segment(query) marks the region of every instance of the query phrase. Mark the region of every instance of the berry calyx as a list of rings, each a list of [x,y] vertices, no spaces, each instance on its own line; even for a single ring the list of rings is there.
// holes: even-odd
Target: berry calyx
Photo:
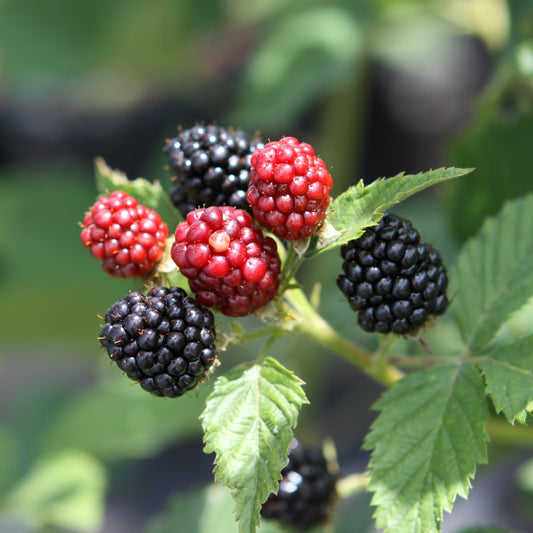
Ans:
[[[277,494],[271,494],[262,507],[261,512],[262,518],[273,519],[299,530],[304,531],[316,525],[324,524],[330,516],[332,507],[336,498],[336,476],[329,471],[327,461],[321,450],[299,444],[297,440],[293,440],[289,449],[289,463],[281,472],[283,477],[279,484],[279,490]]]
[[[276,297],[279,287],[279,276],[281,263],[275,241],[262,233],[261,229],[254,225],[251,216],[248,212],[228,206],[213,206],[203,209],[196,209],[188,214],[185,221],[178,225],[175,232],[175,240],[171,249],[171,256],[183,275],[189,279],[189,284],[199,303],[208,307],[215,307],[228,316],[245,316],[253,313]]]
[[[178,136],[167,140],[164,150],[168,158],[170,166],[175,174],[175,183],[170,192],[171,200],[184,216],[198,207],[227,205],[252,211],[246,199],[251,164],[250,160],[252,153],[264,144],[258,136],[251,137],[243,131],[228,129],[210,124],[206,126],[200,125],[181,131]]]
[[[153,269],[156,263],[160,261],[168,234],[168,229],[157,212],[139,204],[136,199],[119,190],[98,199],[86,214],[82,225],[81,238],[82,244],[89,249],[94,258],[101,259],[103,269],[112,276],[123,278],[128,277],[144,277]]]
[[[313,148],[308,143],[300,143],[295,137],[285,137],[277,141],[268,143],[262,148],[255,151],[251,158],[250,184],[247,193],[247,199],[253,209],[253,214],[259,224],[281,238],[292,241],[308,237],[315,233],[325,217],[326,210],[330,202],[330,191],[334,183],[322,159],[316,156]]]
[[[146,296],[138,291],[128,293],[124,298],[114,303],[106,312],[104,325],[99,336],[100,342],[106,349],[109,356],[129,378],[140,383],[141,387],[155,396],[178,397],[195,387],[202,380],[215,361],[217,354],[215,343],[216,334],[213,314],[190,297],[180,288],[159,286],[150,290]]]
[[[446,292],[448,277],[440,255],[431,245],[421,242],[420,235],[408,220],[386,212],[379,224],[366,230],[362,236],[341,246],[341,253],[344,260],[342,267],[343,273],[337,277],[337,285],[348,301],[352,309],[357,312],[357,323],[366,331],[383,333],[414,334],[425,325],[432,315],[440,315],[445,312],[449,304]]]

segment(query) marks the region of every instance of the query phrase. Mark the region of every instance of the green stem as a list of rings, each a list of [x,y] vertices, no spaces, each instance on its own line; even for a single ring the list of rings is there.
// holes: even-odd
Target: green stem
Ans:
[[[446,363],[450,361],[449,358],[433,356],[389,356],[387,360],[391,364],[398,367],[405,368],[423,368],[427,367]],[[455,357],[454,360],[458,360]]]
[[[354,473],[338,480],[336,486],[337,492],[340,498],[343,499],[347,498],[353,495],[366,490],[368,485],[369,477],[367,474],[359,473]]]
[[[266,337],[271,337],[275,339],[286,334],[286,333],[281,327],[277,326],[268,326],[263,328],[251,331],[247,331],[233,334],[227,334],[227,345],[237,344],[241,344]]]
[[[282,276],[283,284],[280,290],[280,294],[283,294],[288,289],[291,284],[295,283],[294,277],[300,266],[304,258],[297,253],[292,245],[289,247],[287,255],[284,264],[282,272]]]
[[[493,418],[487,425],[487,429],[489,436],[491,442],[508,445],[521,446],[532,448],[533,446],[533,426],[523,426],[518,424],[512,425],[507,420],[500,418]]]
[[[387,387],[391,387],[399,379],[403,377],[403,373],[395,367],[385,364],[376,365],[374,359],[370,353],[354,344],[339,334],[323,317],[319,315],[309,302],[301,289],[291,289],[285,293],[285,298],[293,310],[294,321],[287,324],[290,329],[314,341],[328,349],[334,351],[359,368],[379,382]]]

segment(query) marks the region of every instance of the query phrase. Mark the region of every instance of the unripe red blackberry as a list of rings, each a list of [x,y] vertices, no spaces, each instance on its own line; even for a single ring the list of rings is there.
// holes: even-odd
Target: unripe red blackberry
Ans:
[[[313,148],[308,143],[300,143],[295,137],[284,137],[280,141],[270,142],[252,154],[251,162],[250,183],[247,193],[248,201],[253,208],[253,214],[259,224],[281,238],[291,241],[302,239],[315,233],[325,216],[330,200],[330,192],[333,182],[324,162],[316,156]]]
[[[251,216],[248,212],[228,206],[217,207],[213,206],[205,209],[196,209],[188,214],[185,221],[178,225],[175,232],[175,241],[172,246],[171,256],[183,275],[188,278],[190,287],[201,305],[218,308],[226,316],[243,316],[251,314],[275,298],[279,288],[280,259],[278,255],[275,241],[271,238],[263,235],[261,229],[253,225]]]
[[[137,200],[123,191],[115,191],[111,195],[100,197],[86,214],[82,225],[81,238],[82,244],[90,249],[91,254],[102,261],[102,266],[105,271],[115,277],[144,277],[151,271],[162,256],[168,232],[167,226],[161,219],[158,213],[144,206],[138,204]]]
[[[340,248],[344,261],[342,267],[343,273],[338,276],[337,283],[353,310],[357,312],[357,322],[366,331],[383,333],[410,334],[416,333],[428,320],[431,315],[442,315],[449,305],[446,293],[448,277],[440,255],[430,244],[422,243],[418,232],[409,221],[393,214],[386,213],[377,226],[368,228],[360,238],[348,242]]]
[[[170,192],[171,200],[184,216],[198,207],[227,205],[251,211],[246,196],[249,180],[251,154],[259,147],[264,145],[258,136],[252,138],[243,131],[228,129],[211,124],[206,126],[200,125],[181,131],[177,137],[169,139],[164,148],[171,167],[175,174],[175,183]]]
[[[316,525],[324,524],[329,518],[336,496],[336,476],[329,471],[326,459],[320,450],[302,445],[294,440],[289,450],[289,463],[281,472],[283,478],[279,484],[279,490],[277,494],[271,494],[262,507],[261,514],[263,518],[276,520],[295,529],[305,531]]]
[[[105,322],[99,337],[101,343],[106,349],[110,357],[129,378],[140,383],[141,387],[155,396],[178,397],[195,387],[203,378],[216,359],[217,351],[214,343],[216,336],[213,314],[190,297],[180,288],[155,287],[145,295],[138,291],[128,293],[123,299],[116,302],[106,311]]]

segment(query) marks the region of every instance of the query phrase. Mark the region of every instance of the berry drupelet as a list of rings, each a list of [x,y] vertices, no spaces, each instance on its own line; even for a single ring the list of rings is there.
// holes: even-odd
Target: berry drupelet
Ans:
[[[104,196],[97,200],[90,210],[86,214],[82,225],[81,238],[82,244],[90,249],[91,254],[96,258],[101,260],[103,269],[112,276],[123,278],[128,277],[145,277],[162,257],[169,228],[162,221],[158,213],[138,203],[136,199],[119,190],[108,196]]]
[[[101,343],[106,349],[110,358],[133,380],[139,382],[142,388],[156,396],[177,397],[194,388],[204,377],[216,358],[214,317],[210,310],[203,308],[180,288],[176,287],[169,288],[160,286],[150,290],[146,296],[138,291],[131,292],[111,306],[106,313],[105,322],[99,337]]]
[[[279,490],[277,494],[271,494],[262,507],[261,514],[263,518],[276,520],[295,529],[305,531],[316,525],[324,524],[330,515],[332,507],[336,498],[336,476],[329,471],[326,459],[320,450],[300,444],[295,439],[289,449],[289,463],[281,472],[283,478],[279,484]]]
[[[273,233],[278,237],[286,240],[293,241],[308,237],[315,233],[325,217],[330,200],[329,193],[333,185],[333,181],[323,161],[315,155],[314,149],[308,143],[300,143],[295,137],[285,137],[280,140],[266,144],[264,148],[256,150],[251,158],[252,166],[247,196],[249,202],[253,209],[253,214],[259,224]]]
[[[258,136],[251,137],[243,131],[228,129],[211,124],[206,126],[200,125],[181,131],[177,137],[169,139],[164,148],[172,170],[175,174],[175,183],[170,192],[171,200],[184,216],[198,207],[227,205],[251,211],[246,196],[249,180],[251,154],[264,144]]]
[[[430,244],[422,243],[418,232],[409,221],[393,214],[385,213],[379,224],[366,230],[360,238],[348,242],[340,248],[344,261],[342,267],[343,273],[338,276],[337,283],[339,288],[346,297],[352,309],[357,312],[357,322],[365,331],[382,333],[413,334],[425,325],[431,315],[442,315],[446,310],[449,303],[446,293],[448,277],[440,255]]]

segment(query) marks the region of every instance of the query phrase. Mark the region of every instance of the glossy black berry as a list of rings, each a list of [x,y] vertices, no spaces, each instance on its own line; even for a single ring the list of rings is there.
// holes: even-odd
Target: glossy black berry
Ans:
[[[138,291],[131,292],[110,307],[106,314],[106,322],[102,328],[99,339],[107,351],[109,356],[129,378],[140,383],[141,387],[155,396],[178,397],[196,386],[216,360],[214,317],[211,311],[201,306],[180,288],[155,287],[145,295]]]
[[[170,192],[171,200],[184,216],[198,207],[204,207],[228,205],[251,212],[251,208],[246,198],[251,164],[250,160],[253,152],[264,145],[258,137],[251,137],[243,131],[228,129],[211,124],[209,125],[200,125],[181,131],[177,137],[169,139],[164,148],[173,172],[175,183]]]
[[[449,303],[446,294],[448,276],[439,253],[428,244],[421,242],[420,235],[408,220],[386,212],[378,225],[367,229],[360,238],[348,242],[341,247],[343,273],[338,276],[337,283],[340,290],[346,297],[350,306],[358,315],[358,323],[365,331],[382,333],[411,334],[416,333],[427,321],[431,315],[442,315],[446,310]]]
[[[326,459],[321,450],[303,445],[294,440],[289,449],[289,463],[281,472],[283,478],[279,484],[279,490],[277,494],[271,494],[262,507],[261,514],[263,518],[276,520],[297,530],[305,531],[317,525],[324,524],[330,515],[336,496],[336,476],[330,472]]]

